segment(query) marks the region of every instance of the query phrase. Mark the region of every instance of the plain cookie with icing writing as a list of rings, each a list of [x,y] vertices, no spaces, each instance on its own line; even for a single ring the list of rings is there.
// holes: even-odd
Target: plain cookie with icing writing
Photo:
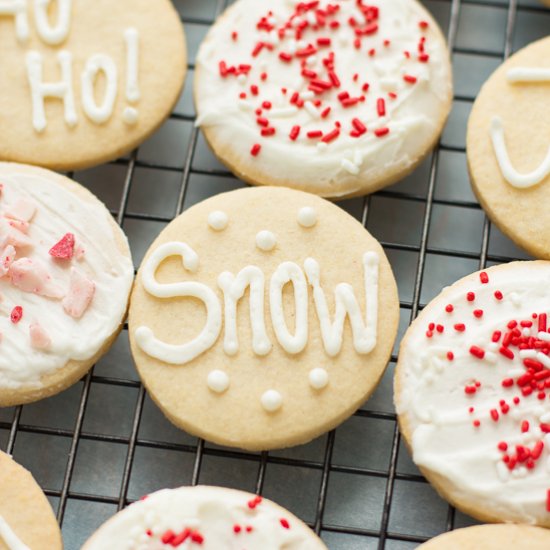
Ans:
[[[360,0],[303,2],[282,0],[266,3],[253,0],[239,0],[220,17],[209,32],[198,52],[194,91],[199,124],[215,155],[240,178],[254,184],[288,186],[330,198],[365,194],[395,182],[410,173],[429,152],[437,140],[451,107],[452,81],[449,57],[444,38],[436,22],[422,5],[413,0],[387,0],[377,5]]]
[[[32,402],[57,393],[79,380],[108,348],[122,327],[133,278],[133,266],[126,237],[103,204],[86,189],[65,177],[40,168],[0,162],[0,407]]]
[[[154,132],[170,113],[180,95],[186,72],[186,45],[180,17],[169,0],[19,0],[0,2],[0,63],[6,76],[0,84],[0,159],[33,164],[59,170],[70,170],[99,164],[118,157],[134,148]]]
[[[550,188],[550,36],[531,44],[516,53],[498,68],[483,86],[473,106],[468,123],[467,138],[467,158],[473,190],[487,214],[498,227],[517,244],[536,257],[550,260],[550,224],[546,209]]]
[[[183,548],[209,550],[240,550],[244,548],[251,550],[328,550],[319,538],[297,517],[273,502],[252,494],[231,489],[207,486],[197,486],[160,490],[131,505],[106,522],[84,545],[82,550],[102,550],[109,548],[140,550]]]
[[[173,423],[191,433],[220,444],[253,450],[264,450],[304,443],[337,425],[352,414],[374,390],[385,369],[396,334],[399,308],[395,281],[382,247],[355,219],[335,205],[313,195],[284,188],[264,187],[243,189],[219,195],[191,207],[164,229],[148,251],[138,272],[129,310],[129,332],[132,352],[141,378],[152,398]]]
[[[401,344],[395,378],[395,402],[401,431],[417,466],[443,497],[463,511],[483,521],[527,523],[550,527],[550,322],[550,262],[534,261],[500,265],[467,276],[446,289],[426,306],[408,330]]]
[[[0,550],[62,550],[63,546],[60,530],[49,502],[29,471],[18,464],[8,455],[0,451]]]

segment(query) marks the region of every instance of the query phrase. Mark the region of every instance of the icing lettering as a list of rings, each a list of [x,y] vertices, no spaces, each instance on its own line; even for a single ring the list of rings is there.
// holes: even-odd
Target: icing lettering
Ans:
[[[191,247],[181,242],[171,242],[160,246],[150,257],[143,268],[142,279],[145,289],[152,295],[160,298],[181,297],[193,297],[203,302],[207,311],[207,318],[204,328],[196,338],[185,344],[175,345],[165,343],[156,338],[148,327],[139,327],[135,333],[136,342],[142,350],[151,356],[171,364],[184,364],[192,360],[210,348],[216,341],[221,330],[221,308],[216,294],[206,285],[196,282],[160,283],[155,279],[155,273],[160,264],[168,257],[176,255],[181,256],[184,268],[189,271],[195,271],[198,267],[198,256]]]
[[[112,116],[118,88],[117,81],[117,67],[111,57],[103,54],[95,54],[89,58],[81,77],[82,83],[82,91],[83,109],[89,119],[98,124],[104,123]],[[103,102],[98,107],[94,97],[94,85],[97,75],[101,70],[104,74],[107,82]]]
[[[72,0],[57,0],[58,8],[58,16],[56,25],[51,27],[48,17],[48,9],[53,0],[34,0],[34,4],[35,20],[37,31],[41,39],[46,43],[53,46],[61,44],[68,36],[70,28],[70,24]]]
[[[513,83],[520,82],[518,83],[535,82],[550,82],[550,68],[535,68],[518,67],[510,69],[507,73],[507,81]]]
[[[30,548],[21,541],[13,531],[5,520],[1,515],[0,517],[0,538],[7,546],[9,550],[30,550]]]
[[[75,106],[72,82],[72,54],[65,50],[58,52],[57,56],[61,69],[61,81],[53,83],[47,83],[43,82],[43,58],[42,54],[36,51],[27,52],[26,59],[27,74],[31,90],[32,102],[32,112],[33,126],[38,133],[43,132],[47,124],[44,105],[44,100],[47,96],[61,99],[64,103],[64,114],[65,120],[68,126],[72,127],[76,125],[78,121]]]
[[[271,320],[276,339],[287,353],[296,354],[304,350],[308,340],[308,283],[313,287],[313,297],[321,331],[324,349],[329,356],[336,356],[342,348],[345,317],[350,319],[354,348],[358,354],[369,354],[377,342],[379,255],[373,252],[366,252],[363,257],[366,311],[364,319],[352,286],[346,283],[339,283],[334,290],[335,312],[332,322],[324,291],[320,283],[320,266],[314,259],[308,258],[304,263],[305,272],[294,262],[282,262],[270,278],[269,297]],[[155,273],[161,263],[168,257],[177,255],[182,257],[184,268],[190,272],[195,272],[199,265],[199,257],[191,247],[182,242],[170,242],[162,245],[153,252],[143,267],[141,277],[145,290],[150,294],[160,298],[179,297],[194,297],[206,304],[207,320],[201,333],[192,341],[179,345],[167,344],[157,339],[148,327],[142,326],[135,331],[136,343],[146,354],[171,364],[184,364],[194,359],[214,345],[221,331],[222,311],[218,297],[207,285],[197,282],[159,283],[155,277]],[[217,283],[223,294],[225,319],[224,352],[228,355],[235,355],[239,350],[237,319],[237,304],[249,288],[249,312],[252,335],[252,350],[258,355],[267,355],[273,347],[266,330],[264,308],[265,286],[265,276],[259,267],[250,265],[243,268],[236,276],[230,272],[220,273]],[[293,284],[295,326],[293,335],[288,329],[283,308],[283,289],[288,282]],[[325,371],[317,368],[311,386],[318,388],[324,387],[328,381]]]
[[[127,63],[126,86],[126,98],[132,103],[138,102],[141,96],[138,81],[138,65],[139,43],[139,36],[138,31],[134,28],[127,28],[124,34],[127,52]]]
[[[29,26],[27,14],[27,0],[0,0],[0,16],[10,15],[14,17],[15,23],[15,29],[17,40],[21,43],[25,43],[29,37]]]

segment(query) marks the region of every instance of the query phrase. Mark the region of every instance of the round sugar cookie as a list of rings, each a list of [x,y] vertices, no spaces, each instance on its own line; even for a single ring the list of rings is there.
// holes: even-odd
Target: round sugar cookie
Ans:
[[[467,136],[467,157],[473,190],[487,214],[500,229],[517,244],[531,254],[542,259],[550,259],[550,223],[546,207],[550,191],[550,36],[531,44],[518,52],[500,66],[483,86],[473,106],[468,123]]]
[[[522,525],[498,524],[496,525],[478,525],[451,531],[438,536],[419,546],[417,550],[501,550],[505,548],[527,548],[531,550],[547,550],[550,546],[550,531],[537,527]]]
[[[155,131],[170,113],[180,95],[186,71],[186,46],[180,19],[170,0],[19,0],[0,3],[0,63],[6,76],[0,89],[0,160],[30,163],[58,170],[80,169],[112,160],[133,149]]]
[[[248,493],[226,488],[206,486],[197,486],[160,490],[131,505],[106,522],[84,545],[82,550],[103,550],[107,548],[146,550],[162,548],[200,548],[204,550],[240,550],[244,547],[248,550],[327,550],[325,545],[302,521],[280,506],[264,498]]]
[[[373,391],[386,366],[396,334],[399,306],[394,278],[382,248],[355,219],[335,205],[309,194],[280,187],[248,188],[218,195],[190,208],[168,226],[153,243],[140,267],[131,299],[129,322],[131,349],[141,377],[152,398],[174,424],[193,434],[222,445],[262,451],[304,443],[332,428],[351,415]]]
[[[534,261],[501,265],[467,276],[446,289],[426,306],[407,331],[401,345],[395,379],[395,401],[400,427],[415,463],[443,497],[465,512],[483,521],[527,523],[550,527],[550,342],[550,262]]]
[[[55,394],[78,381],[108,348],[122,327],[133,278],[133,266],[126,237],[103,204],[87,190],[69,179],[44,169],[9,163],[0,164],[0,406],[9,406],[31,402]]]
[[[239,177],[250,183],[291,187],[328,197],[339,197],[365,194],[396,182],[414,169],[429,152],[437,140],[450,110],[452,97],[452,80],[449,56],[444,38],[436,22],[422,5],[413,0],[386,0],[380,4],[357,1],[334,1],[306,2],[275,0],[268,4],[254,0],[239,0],[226,11],[210,30],[198,52],[194,91],[199,124],[216,156]]]
[[[61,550],[63,546],[60,530],[49,502],[29,471],[18,464],[8,455],[0,451],[0,550]]]

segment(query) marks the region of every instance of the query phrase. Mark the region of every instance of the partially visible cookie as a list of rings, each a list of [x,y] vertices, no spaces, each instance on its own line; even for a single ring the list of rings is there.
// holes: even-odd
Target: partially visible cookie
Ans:
[[[437,140],[450,110],[452,97],[452,80],[449,56],[444,38],[436,22],[425,8],[414,0],[385,0],[379,3],[357,1],[335,2],[328,0],[318,2],[238,0],[218,19],[201,45],[197,58],[194,92],[199,124],[215,154],[239,177],[253,184],[286,186],[328,197],[338,197],[365,194],[393,183],[411,172],[429,152]]]
[[[6,454],[0,451],[0,550],[61,550],[63,546],[60,530],[48,500],[30,473],[14,461]]]
[[[550,322],[550,261],[506,263],[465,277],[446,289],[425,307],[407,331],[401,344],[395,378],[395,402],[401,431],[417,466],[443,497],[466,513],[486,522],[518,522],[550,527]]]
[[[180,95],[186,71],[186,46],[180,18],[170,0],[68,0],[48,1],[19,0],[0,3],[0,64],[3,76],[0,91],[0,160],[29,163],[59,170],[68,170],[86,167],[114,159],[134,148],[156,130],[170,113]]]
[[[289,512],[271,501],[255,495],[231,489],[206,486],[198,486],[162,490],[151,494],[120,512],[104,524],[84,545],[82,550],[104,550],[110,548],[124,550],[150,550],[164,548],[200,548],[204,550],[294,550],[326,550],[326,546],[304,523]]]
[[[31,402],[57,393],[79,380],[108,348],[122,327],[133,278],[133,266],[126,237],[103,204],[87,190],[69,179],[44,169],[9,163],[0,163],[0,406],[10,406]]]
[[[550,195],[550,36],[531,44],[516,53],[498,68],[483,86],[473,106],[468,123],[467,138],[467,157],[473,190],[487,214],[496,225],[517,244],[536,257],[550,260],[550,218],[547,211],[548,199]]]
[[[550,531],[541,528],[525,525],[512,525],[498,524],[496,525],[480,525],[455,530],[442,534],[419,546],[417,550],[502,550],[506,548],[537,550],[548,550],[550,546]]]
[[[347,419],[372,394],[387,364],[396,334],[399,306],[393,273],[380,244],[353,218],[337,206],[314,195],[283,188],[248,188],[221,194],[193,206],[167,226],[151,246],[140,267],[132,295],[129,316],[131,350],[140,376],[152,398],[172,422],[190,433],[219,444],[253,450],[265,450],[305,443]]]

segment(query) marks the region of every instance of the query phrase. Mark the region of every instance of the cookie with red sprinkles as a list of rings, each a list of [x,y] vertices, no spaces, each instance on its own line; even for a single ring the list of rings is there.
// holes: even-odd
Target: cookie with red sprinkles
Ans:
[[[421,4],[413,0],[387,0],[379,3],[362,0],[276,1],[239,0],[222,15],[207,35],[198,52],[194,90],[199,125],[216,156],[241,178],[253,184],[283,185],[329,197],[339,197],[365,194],[398,181],[414,169],[435,144],[450,110],[452,95],[451,69],[445,40],[436,22]]]
[[[0,451],[0,550],[62,550],[63,546],[60,529],[50,504],[30,472],[18,464],[8,455]]]
[[[139,550],[155,550],[179,548],[189,550],[276,550],[284,549],[301,550],[326,550],[326,546],[303,522],[286,510],[263,497],[236,490],[209,486],[197,486],[162,490],[151,494],[132,504],[109,520],[84,544],[82,550],[104,550],[108,548]]]
[[[524,525],[498,524],[500,525],[478,525],[451,531],[438,536],[419,546],[417,550],[495,550],[514,549],[547,550],[550,546],[550,531],[539,527]]]
[[[490,219],[515,243],[537,258],[550,259],[550,219],[547,211],[548,197],[550,193],[550,118],[549,109],[550,87],[550,35],[529,45],[517,52],[495,70],[483,86],[474,104],[469,118],[467,132],[467,157],[473,190]]]
[[[408,330],[401,344],[395,379],[395,402],[401,431],[417,465],[442,496],[465,512],[483,521],[527,523],[550,527],[550,262],[534,261],[499,265],[465,277],[446,289],[426,306]]]

